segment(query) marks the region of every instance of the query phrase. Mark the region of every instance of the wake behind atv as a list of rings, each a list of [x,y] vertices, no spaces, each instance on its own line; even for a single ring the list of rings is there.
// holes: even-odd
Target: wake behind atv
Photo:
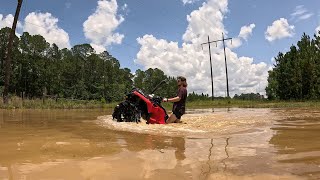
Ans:
[[[114,120],[115,119],[119,122],[135,122],[139,123],[141,118],[141,117],[145,120],[147,124],[165,124],[168,117],[166,110],[161,106],[161,103],[163,98],[158,96],[146,96],[140,89],[136,88],[133,88],[129,94],[127,94],[126,99],[115,107],[114,111],[112,115]],[[151,92],[154,92],[160,84],[164,83],[162,82]]]

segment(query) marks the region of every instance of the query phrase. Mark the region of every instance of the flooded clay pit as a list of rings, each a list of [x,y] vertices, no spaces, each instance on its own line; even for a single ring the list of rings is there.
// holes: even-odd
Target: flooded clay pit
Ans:
[[[181,123],[165,125],[148,125],[144,123],[118,123],[111,120],[111,111],[105,110],[0,110],[0,179],[171,179],[316,179],[320,178],[320,109],[234,109],[210,109],[188,110]]]

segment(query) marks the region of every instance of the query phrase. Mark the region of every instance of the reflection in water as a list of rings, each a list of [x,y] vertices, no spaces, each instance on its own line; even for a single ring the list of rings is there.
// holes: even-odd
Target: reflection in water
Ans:
[[[211,159],[213,144],[213,140],[212,138],[210,143],[211,145],[209,149],[208,159],[206,163],[206,164],[208,168],[207,169],[209,170],[205,170],[205,167],[203,166],[202,165],[200,177],[199,179],[207,179],[210,174],[212,173],[211,170]]]
[[[226,161],[229,157],[229,155],[227,149],[227,148],[229,144],[229,141],[230,137],[229,137],[227,138],[226,139],[226,144],[224,150],[225,148],[225,152],[227,157],[226,158],[222,160],[222,162],[224,165],[224,171],[226,171],[227,167],[226,162],[225,164],[225,159]]]
[[[213,141],[213,139],[211,139],[209,148],[208,159],[205,164],[206,165],[202,165],[201,169],[200,178],[198,179],[208,179],[209,175],[215,172],[219,172],[219,166],[217,165],[215,166],[214,161],[212,161],[212,151],[214,146]],[[227,137],[225,140],[226,143],[224,147],[224,150],[226,158],[222,159],[221,161],[224,166],[224,168],[223,172],[225,172],[227,169],[227,165],[225,161],[228,159],[229,159],[229,154],[227,148],[229,145],[229,141],[230,137]],[[213,171],[214,166],[215,168],[216,166],[216,170]],[[217,155],[220,156],[222,155]],[[218,156],[217,158],[219,158]]]
[[[185,138],[177,137],[179,138],[173,138],[172,141],[172,146],[176,148],[175,152],[175,156],[179,163],[186,158],[185,153]]]

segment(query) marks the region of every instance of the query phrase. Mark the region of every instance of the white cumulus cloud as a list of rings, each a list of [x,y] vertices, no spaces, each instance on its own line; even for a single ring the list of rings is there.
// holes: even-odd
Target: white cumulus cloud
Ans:
[[[249,26],[245,26],[241,27],[240,34],[239,32],[239,37],[240,37],[247,41],[249,36],[252,35],[252,32],[255,27],[255,24],[250,24]]]
[[[114,32],[119,25],[125,20],[121,15],[117,15],[118,5],[116,0],[99,0],[98,5],[95,12],[91,15],[88,18],[83,24],[83,28],[84,32],[86,38],[90,40],[92,45],[100,48],[94,49],[98,52],[104,51],[106,47],[112,44],[121,44],[121,43],[125,35],[115,32]]]
[[[162,70],[169,76],[177,76],[181,75],[186,76],[188,83],[188,92],[205,93],[211,95],[211,78],[209,58],[209,54],[207,44],[203,49],[199,48],[200,44],[206,42],[209,34],[211,40],[222,39],[222,31],[228,36],[223,23],[224,16],[228,11],[228,0],[209,0],[200,7],[187,16],[188,26],[183,36],[183,42],[180,46],[178,42],[168,41],[164,39],[158,39],[151,34],[147,34],[137,39],[138,42],[141,46],[136,58],[135,63],[142,65],[145,69],[152,68],[158,68]],[[258,92],[265,94],[264,90],[267,84],[268,69],[271,67],[265,63],[254,63],[253,59],[249,57],[240,57],[230,49],[228,45],[226,49],[229,80],[230,95],[253,92]],[[224,54],[222,45],[218,42],[218,46],[211,45],[214,83],[214,92],[215,96],[225,96],[226,92],[226,82]],[[246,37],[251,33],[243,29],[242,38]],[[241,44],[240,38],[236,38],[237,42]],[[248,27],[254,29],[253,24]]]
[[[1,13],[0,16],[0,29],[4,28],[5,27],[10,27],[11,29],[14,20],[14,16],[12,14],[8,14],[8,15],[4,17]],[[22,25],[20,21],[18,21],[17,24],[17,29],[21,29],[22,27]]]
[[[255,28],[255,24],[250,24],[249,26],[245,26],[241,27],[238,37],[232,38],[232,40],[231,41],[227,41],[227,43],[226,43],[228,47],[234,49],[232,48],[237,48],[241,46],[243,40],[248,41],[248,37],[252,35],[253,29]]]
[[[265,37],[269,42],[273,41],[277,39],[283,39],[281,38],[291,37],[294,35],[294,31],[295,27],[293,25],[289,25],[288,20],[284,18],[280,18],[280,19],[273,22],[271,26],[268,26],[268,27],[265,33]]]
[[[198,10],[194,10],[191,14],[187,16],[188,26],[183,36],[183,40],[186,42],[196,44],[201,44],[203,40],[206,40],[208,35],[210,35],[210,38],[215,39],[221,39],[222,32],[225,32],[223,22],[224,15],[228,10],[227,8],[228,2],[227,0],[223,0],[219,1],[215,0],[208,0],[208,2],[203,4]]]
[[[60,48],[70,48],[69,34],[59,27],[58,26],[58,18],[56,18],[50,13],[41,13],[33,12],[29,14],[28,14],[25,19],[25,23],[23,28],[24,32],[28,32],[32,35],[34,35],[38,34],[44,37],[48,42],[52,44],[54,43]]]

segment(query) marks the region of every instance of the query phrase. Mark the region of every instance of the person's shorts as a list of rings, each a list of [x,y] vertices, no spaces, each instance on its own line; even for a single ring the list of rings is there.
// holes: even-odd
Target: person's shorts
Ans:
[[[184,113],[184,110],[182,109],[177,109],[179,108],[173,110],[173,114],[176,114],[174,115],[178,118],[176,119],[181,119],[181,117]]]

